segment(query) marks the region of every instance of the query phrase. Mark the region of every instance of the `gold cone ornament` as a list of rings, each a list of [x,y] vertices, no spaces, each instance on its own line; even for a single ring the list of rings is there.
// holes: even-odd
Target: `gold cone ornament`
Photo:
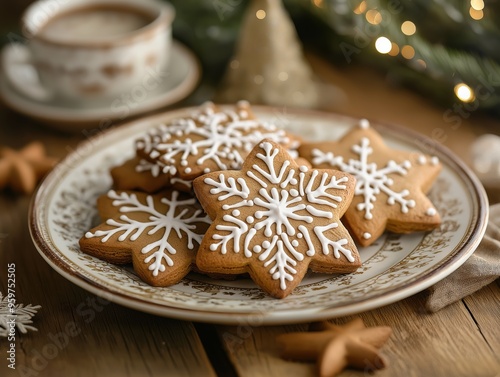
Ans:
[[[312,71],[304,58],[302,48],[294,26],[280,0],[252,0],[246,13],[242,25],[235,55],[230,62],[221,87],[216,96],[217,102],[232,102],[243,99],[256,103],[281,106],[316,107],[319,100],[318,90],[312,78]]]

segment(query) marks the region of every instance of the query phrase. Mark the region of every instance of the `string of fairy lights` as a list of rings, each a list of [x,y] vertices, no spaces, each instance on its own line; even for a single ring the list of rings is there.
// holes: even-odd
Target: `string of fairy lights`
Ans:
[[[393,12],[389,12],[382,7],[378,1],[362,0],[361,2],[351,1],[344,2],[350,5],[350,11],[358,20],[354,19],[359,25],[359,19],[371,25],[378,26],[380,31],[379,35],[373,38],[372,45],[376,52],[382,55],[387,55],[394,58],[397,57],[406,61],[412,67],[418,70],[424,71],[429,68],[428,63],[425,58],[426,54],[419,50],[419,46],[424,46],[423,40],[419,35],[418,30],[418,26],[414,20],[408,19],[399,20],[400,13],[396,18]],[[472,102],[476,99],[473,87],[466,82],[462,81],[458,81],[454,83],[453,92],[457,99],[465,103]],[[470,0],[469,13],[470,19],[477,22],[481,22],[484,17],[484,12],[485,4],[483,0]],[[327,6],[328,0],[311,0],[311,4],[316,8],[321,9]],[[336,3],[332,8],[338,13],[340,9]],[[398,20],[398,24],[394,25],[394,19]],[[345,13],[345,8],[340,11]],[[390,19],[385,21],[384,17]],[[399,29],[395,30],[395,26]]]
[[[407,85],[424,94],[429,98],[446,106],[460,105],[500,115],[500,50],[498,46],[500,39],[500,0],[282,0],[293,20],[303,41],[327,58],[340,64],[355,62],[376,67],[386,72],[391,81]],[[194,50],[202,62],[208,77],[214,80],[222,76],[228,63],[233,70],[241,63],[231,58],[243,17],[251,0],[201,0],[194,2],[179,0],[165,0],[173,3],[178,12],[174,26],[175,35]],[[268,9],[263,7],[254,13],[257,20],[269,19]],[[279,80],[284,81],[292,79],[287,73],[279,73]],[[255,84],[263,84],[264,77],[257,74],[254,78]],[[348,59],[342,45],[353,46]]]

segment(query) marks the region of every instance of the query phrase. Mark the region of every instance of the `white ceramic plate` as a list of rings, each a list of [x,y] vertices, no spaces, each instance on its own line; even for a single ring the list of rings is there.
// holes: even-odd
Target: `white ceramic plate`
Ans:
[[[148,81],[149,89],[136,86],[120,97],[82,103],[63,102],[57,99],[37,100],[33,98],[44,97],[44,90],[39,81],[33,67],[24,61],[29,52],[25,46],[18,44],[5,46],[2,51],[3,68],[0,73],[0,97],[7,106],[18,112],[52,126],[67,131],[76,131],[93,126],[98,126],[102,122],[107,124],[111,119],[119,121],[129,117],[171,105],[186,97],[196,88],[200,75],[200,66],[194,54],[180,43],[175,40],[172,45],[171,58],[165,73],[156,74],[152,72]],[[31,97],[13,88],[10,80],[15,80],[19,86],[25,86],[25,91],[32,93]],[[9,79],[5,73],[10,72]]]
[[[392,303],[418,292],[437,282],[458,268],[473,252],[483,236],[487,222],[488,210],[486,195],[482,187],[466,166],[447,150],[420,135],[392,126],[374,125],[384,136],[388,144],[399,149],[418,150],[438,156],[445,166],[429,195],[443,218],[442,226],[432,232],[407,235],[386,234],[373,245],[360,250],[363,266],[355,273],[334,276],[310,273],[289,297],[282,300],[269,297],[248,279],[238,279],[234,281],[216,281],[200,275],[192,274],[173,287],[156,288],[143,283],[130,269],[116,266],[79,252],[78,241],[96,217],[95,199],[109,189],[112,182],[107,169],[134,155],[133,140],[148,127],[166,119],[182,116],[193,109],[184,109],[165,113],[128,124],[84,143],[61,163],[44,181],[33,200],[30,218],[30,229],[36,246],[45,260],[64,277],[87,290],[119,304],[150,313],[187,320],[229,324],[280,324],[316,320],[357,313]],[[255,107],[259,116],[279,123],[311,140],[336,139],[357,122],[353,119],[333,114],[299,111],[284,113],[265,107]]]

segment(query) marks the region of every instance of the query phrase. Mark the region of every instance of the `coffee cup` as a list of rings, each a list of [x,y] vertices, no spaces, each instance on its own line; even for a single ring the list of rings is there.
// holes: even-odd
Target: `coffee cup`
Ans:
[[[152,0],[44,0],[33,3],[26,11],[22,20],[23,33],[28,42],[30,62],[36,70],[42,85],[50,97],[69,98],[73,100],[82,100],[116,96],[139,84],[144,77],[153,71],[164,70],[168,63],[171,44],[171,26],[175,13],[173,7],[166,3]]]

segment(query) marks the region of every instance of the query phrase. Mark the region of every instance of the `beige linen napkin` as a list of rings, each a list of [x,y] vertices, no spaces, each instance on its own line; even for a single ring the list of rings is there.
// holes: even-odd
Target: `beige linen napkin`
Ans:
[[[490,214],[488,226],[484,237],[474,254],[460,267],[453,273],[427,290],[427,294],[425,306],[427,310],[434,312],[473,293],[497,279],[500,275],[500,204],[496,204],[490,207]]]

